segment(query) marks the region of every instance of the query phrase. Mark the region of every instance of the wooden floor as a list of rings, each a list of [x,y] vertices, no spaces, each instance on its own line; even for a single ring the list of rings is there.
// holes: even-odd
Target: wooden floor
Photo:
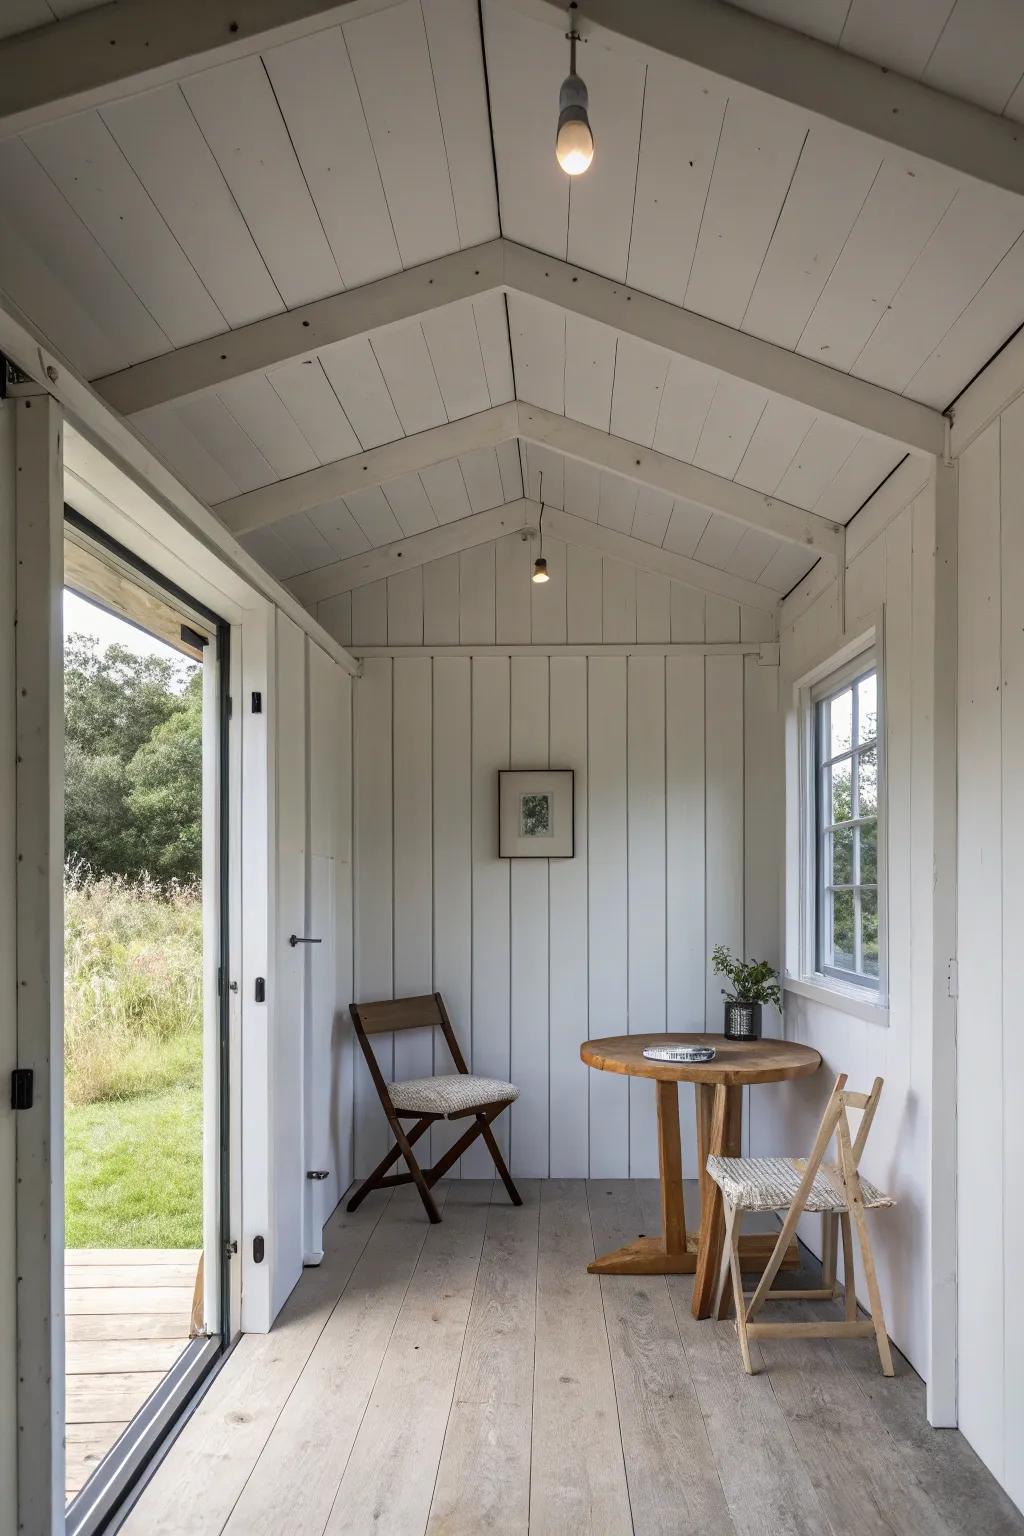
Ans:
[[[694,1322],[689,1307],[692,1278],[589,1277],[585,1264],[595,1254],[657,1227],[657,1186],[642,1181],[556,1181],[524,1185],[525,1208],[511,1208],[498,1185],[448,1184],[441,1226],[428,1227],[414,1192],[372,1195],[354,1216],[337,1214],[326,1232],[324,1264],[305,1273],[271,1335],[243,1337],[122,1527],[127,1536],[339,1536],[477,1535],[486,1532],[614,1536],[631,1532],[741,1536],[933,1536],[1024,1532],[1022,1519],[958,1433],[927,1428],[923,1384],[898,1354],[895,1380],[882,1379],[872,1343],[817,1341],[762,1345],[763,1374],[745,1376],[731,1323]],[[776,1314],[805,1316],[811,1303],[775,1303]]]
[[[65,1250],[66,1362],[66,1495],[70,1502],[188,1342],[198,1252],[189,1250],[78,1250]]]

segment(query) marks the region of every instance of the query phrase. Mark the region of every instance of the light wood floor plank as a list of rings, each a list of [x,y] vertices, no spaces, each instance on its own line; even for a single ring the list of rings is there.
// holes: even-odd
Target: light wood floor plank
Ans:
[[[66,1381],[66,1414],[68,1419],[76,1424],[100,1423],[110,1421],[127,1421],[134,1417],[151,1393],[159,1384],[165,1373],[158,1370],[149,1372],[138,1371],[80,1376],[69,1376]]]
[[[187,1336],[179,1338],[157,1339],[117,1339],[102,1341],[70,1341],[65,1344],[66,1371],[69,1376],[76,1375],[106,1374],[129,1371],[160,1371],[166,1373],[187,1345]]]
[[[151,1314],[166,1313],[189,1317],[193,1298],[193,1282],[188,1285],[70,1289],[65,1292],[66,1316],[140,1313]]]
[[[127,1422],[107,1422],[98,1424],[80,1425],[68,1425],[66,1432],[66,1493],[71,1494],[80,1490],[107,1452],[127,1426]]]
[[[164,1263],[127,1265],[65,1265],[65,1289],[72,1290],[107,1288],[194,1287],[198,1264]]]
[[[65,1323],[65,1337],[67,1341],[101,1341],[123,1339],[188,1339],[188,1313],[183,1328],[183,1319],[179,1313],[122,1313],[78,1314],[67,1315]]]
[[[329,1536],[409,1536],[424,1531],[453,1395],[482,1248],[491,1188],[491,1181],[454,1181],[439,1224],[430,1228],[347,1465],[326,1530]]]
[[[476,1536],[483,1530],[495,1536],[524,1536],[529,1527],[531,1445],[540,1197],[539,1180],[518,1180],[524,1207],[514,1208],[496,1184],[488,1214],[482,1255],[427,1528],[428,1536]]]
[[[633,1531],[599,1279],[585,1272],[595,1253],[584,1180],[551,1180],[542,1185],[541,1195],[530,1522],[531,1536],[591,1532],[614,1536]]]
[[[194,1275],[200,1255],[200,1250],[181,1249],[65,1249],[65,1265],[70,1267],[93,1266],[116,1266],[120,1267],[159,1264],[189,1264]]]
[[[323,1533],[351,1451],[429,1229],[418,1191],[410,1187],[397,1190],[354,1269],[348,1284],[312,1352],[224,1529],[232,1536],[276,1536],[280,1533]],[[444,1212],[445,1190],[439,1187],[438,1198]]]
[[[691,1378],[664,1276],[604,1276],[599,1279],[612,1362],[633,1522],[637,1536],[676,1536],[681,1530],[699,1532],[704,1536],[733,1536],[734,1528]],[[590,1180],[587,1194],[597,1252],[624,1246],[646,1230],[640,1192],[632,1180]]]
[[[244,1336],[226,1362],[211,1390],[190,1418],[121,1529],[128,1536],[219,1536],[289,1396],[387,1203],[387,1194],[374,1194],[351,1216],[340,1207],[324,1231],[325,1258],[317,1268],[306,1270],[269,1334]]]

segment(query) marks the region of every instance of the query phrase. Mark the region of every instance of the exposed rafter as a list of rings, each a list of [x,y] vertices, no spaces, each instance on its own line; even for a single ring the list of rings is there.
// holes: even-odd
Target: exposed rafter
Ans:
[[[1017,123],[815,39],[715,0],[587,0],[585,32],[621,52],[624,48],[647,60],[667,57],[694,67],[694,86],[727,80],[733,94],[745,92],[782,101],[817,117],[864,134],[881,145],[981,182],[1024,196],[1024,129]],[[565,6],[546,0],[509,0],[517,9],[564,32]]]
[[[224,525],[237,535],[271,524],[293,513],[307,512],[361,490],[377,486],[405,474],[417,472],[480,448],[495,447],[518,436],[518,405],[514,401],[315,468],[220,503],[214,508]]]
[[[50,120],[176,79],[185,74],[261,50],[271,39],[276,44],[398,2],[392,0],[246,0],[133,0],[127,4],[107,4],[0,40],[0,139]]]
[[[179,349],[98,380],[95,387],[108,402],[127,415],[212,388],[238,376],[306,355],[313,350],[499,287],[540,298],[785,397],[915,451],[938,455],[943,451],[945,426],[941,413],[882,388],[695,313],[501,238]]]
[[[519,406],[519,438],[557,450],[569,457],[583,461],[761,529],[785,541],[805,547],[837,565],[842,555],[842,529],[830,520],[651,449],[611,435],[599,429],[521,402]]]

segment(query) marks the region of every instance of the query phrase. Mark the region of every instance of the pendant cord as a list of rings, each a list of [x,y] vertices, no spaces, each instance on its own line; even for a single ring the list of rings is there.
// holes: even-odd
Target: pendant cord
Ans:
[[[539,472],[539,496],[540,508],[538,522],[539,548],[538,558],[543,558],[543,519],[544,511],[543,488],[543,471]]]

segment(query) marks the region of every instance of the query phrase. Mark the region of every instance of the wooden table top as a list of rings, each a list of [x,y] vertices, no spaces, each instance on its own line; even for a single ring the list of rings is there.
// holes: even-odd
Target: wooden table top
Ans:
[[[820,1054],[809,1046],[781,1040],[769,1039],[748,1042],[725,1039],[723,1035],[659,1033],[648,1035],[630,1035],[591,1040],[582,1043],[580,1049],[581,1060],[590,1067],[626,1075],[640,1076],[662,1081],[685,1081],[732,1086],[780,1081],[814,1074],[822,1064]],[[707,1062],[676,1063],[649,1059],[643,1055],[644,1046],[669,1044],[708,1045],[715,1047],[717,1057]]]

